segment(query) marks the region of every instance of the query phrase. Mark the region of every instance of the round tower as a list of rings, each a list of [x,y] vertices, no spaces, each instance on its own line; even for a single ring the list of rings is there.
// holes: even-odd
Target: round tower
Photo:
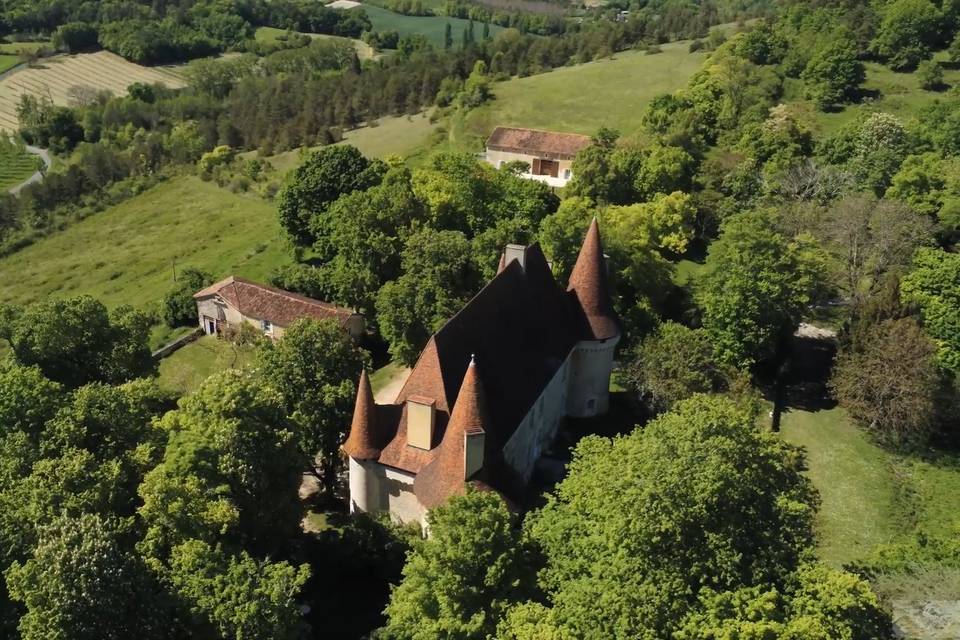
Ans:
[[[374,398],[367,374],[365,369],[361,375],[357,395],[354,414],[348,437],[341,448],[349,458],[349,474],[350,512],[374,512],[380,509],[379,486],[375,467],[381,452],[381,448],[376,427],[376,410]]]
[[[589,228],[569,280],[568,291],[575,297],[582,321],[581,338],[570,355],[568,378],[567,403],[567,414],[572,417],[591,417],[605,414],[609,407],[609,387],[616,346],[620,339],[620,324],[612,304],[606,264],[597,221],[595,217]]]

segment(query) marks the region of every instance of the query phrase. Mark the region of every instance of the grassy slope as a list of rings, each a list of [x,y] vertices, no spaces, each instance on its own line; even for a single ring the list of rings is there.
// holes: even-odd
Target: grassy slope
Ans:
[[[35,156],[27,153],[7,153],[0,150],[0,193],[4,193],[10,188],[20,183],[29,177],[36,171],[37,163]]]
[[[218,277],[234,274],[262,280],[279,264],[286,260],[284,244],[274,207],[262,200],[239,196],[193,177],[182,177],[165,182],[134,198],[91,217],[0,260],[0,299],[10,302],[25,303],[53,296],[92,294],[111,306],[128,303],[145,308],[153,306],[172,284],[172,266],[193,266],[208,271]]]
[[[376,57],[376,53],[371,46],[360,40],[340,37],[331,35],[306,33],[309,37],[317,39],[329,39],[340,40],[352,43],[360,60],[372,59]],[[267,43],[274,43],[279,41],[279,37],[288,32],[281,29],[270,27],[260,27],[256,30],[255,37],[256,40]]]
[[[249,345],[239,346],[212,336],[204,336],[194,342],[189,344],[172,354],[161,362],[159,368],[159,383],[162,389],[182,394],[192,392],[209,376],[223,370],[241,368],[252,362],[255,354],[255,348]]]
[[[787,441],[803,446],[807,451],[810,477],[821,494],[822,503],[818,518],[819,547],[822,559],[836,565],[864,558],[876,545],[908,538],[920,530],[933,534],[948,535],[960,519],[960,457],[942,455],[928,460],[894,454],[879,447],[851,423],[843,410],[839,408],[820,412],[792,411],[784,415],[781,433]]]
[[[19,64],[21,61],[20,57],[16,55],[6,54],[0,54],[0,73],[7,71],[12,68]]]
[[[640,129],[643,107],[656,95],[681,89],[704,60],[705,54],[688,52],[689,42],[663,44],[661,54],[649,55],[636,51],[621,52],[613,57],[581,65],[562,68],[543,74],[493,84],[494,101],[469,113],[463,132],[466,136],[486,137],[496,125],[508,125],[592,134],[601,126],[613,127],[626,136]]]
[[[442,48],[444,44],[445,26],[448,22],[451,26],[454,46],[459,46],[462,41],[462,32],[467,29],[469,21],[463,19],[441,16],[406,16],[378,7],[364,4],[362,8],[367,14],[371,21],[374,31],[396,30],[401,37],[419,34],[425,36],[434,46]],[[478,22],[474,24],[474,33],[477,40],[483,37],[483,24]],[[490,24],[490,36],[502,31],[502,27]]]

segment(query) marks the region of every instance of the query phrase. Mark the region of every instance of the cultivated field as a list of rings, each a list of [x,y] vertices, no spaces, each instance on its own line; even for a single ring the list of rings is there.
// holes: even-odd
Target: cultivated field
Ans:
[[[371,46],[359,39],[353,39],[330,35],[298,32],[315,39],[327,39],[340,40],[352,43],[360,60],[372,59],[378,56]],[[288,32],[284,30],[271,27],[260,27],[256,30],[255,39],[262,42],[269,43],[277,42]]]
[[[12,187],[18,185],[31,176],[37,170],[38,158],[28,153],[12,143],[3,138],[0,141],[0,194],[5,193]]]
[[[124,95],[129,85],[136,82],[165,84],[170,87],[181,87],[185,84],[180,76],[167,69],[145,67],[129,62],[111,52],[102,51],[94,53],[57,56],[41,60],[33,65],[16,71],[0,81],[0,129],[14,131],[18,129],[16,109],[20,96],[26,94],[50,98],[55,104],[66,105],[70,104],[69,90],[76,86],[90,87],[99,90],[108,90],[117,95]]]
[[[462,32],[468,28],[469,20],[440,16],[407,16],[368,4],[363,4],[361,8],[365,11],[370,19],[374,29],[378,31],[396,30],[401,37],[419,34],[424,36],[436,47],[443,48],[445,27],[448,22],[451,26],[454,46],[459,46],[462,41]],[[484,23],[474,22],[475,39],[479,40],[482,36]],[[502,27],[490,24],[490,31],[491,36],[503,30]]]
[[[703,62],[705,53],[688,53],[689,42],[679,42],[662,45],[662,53],[651,55],[636,51],[623,52],[609,58],[581,65],[561,68],[542,74],[495,83],[492,87],[495,98],[489,104],[469,112],[465,126],[454,134],[484,138],[498,125],[518,126],[588,134],[594,134],[600,126],[613,127],[626,136],[640,128],[643,108],[654,96],[682,88]]]
[[[234,274],[260,280],[267,278],[274,268],[288,259],[274,206],[258,198],[240,196],[194,177],[184,177],[168,181],[116,206],[91,216],[0,260],[0,300],[15,303],[27,303],[53,296],[93,295],[111,307],[128,303],[140,308],[152,308],[173,284],[173,269],[191,266],[204,270],[219,278]]]

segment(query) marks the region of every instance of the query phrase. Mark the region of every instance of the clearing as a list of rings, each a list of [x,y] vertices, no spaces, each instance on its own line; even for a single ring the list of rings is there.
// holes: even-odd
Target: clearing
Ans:
[[[612,57],[580,65],[560,68],[546,73],[495,83],[491,86],[495,97],[491,102],[468,113],[465,123],[454,126],[454,141],[460,143],[468,142],[460,138],[486,138],[497,125],[527,127],[592,135],[602,126],[614,128],[626,136],[640,129],[643,109],[653,97],[682,88],[703,63],[706,53],[689,53],[689,41],[661,45],[662,53],[649,55],[639,51],[621,52]]]
[[[214,373],[230,369],[240,369],[252,362],[255,356],[256,347],[249,345],[238,346],[229,341],[220,339],[215,336],[202,336],[197,340],[183,347],[160,362],[158,383],[162,389],[184,395],[197,389],[204,380]]]
[[[468,28],[469,20],[443,16],[406,16],[380,7],[364,4],[357,8],[364,10],[371,21],[374,30],[379,31],[396,30],[400,37],[416,35],[423,35],[436,47],[442,49],[444,45],[445,26],[451,24],[453,43],[455,47],[459,47],[462,42],[463,32]],[[474,34],[477,41],[482,40],[484,23],[480,22],[474,22]],[[489,33],[491,38],[504,29],[500,26],[490,24]]]
[[[174,89],[185,86],[183,79],[169,69],[137,65],[107,51],[93,53],[53,56],[24,67],[0,79],[0,129],[15,131],[19,128],[16,111],[20,96],[24,94],[50,98],[57,105],[70,106],[70,89],[79,86],[111,91],[115,95],[125,95],[129,85],[136,82],[151,83],[162,83]]]
[[[315,39],[329,39],[350,42],[354,47],[360,60],[375,59],[378,54],[371,46],[359,39],[353,39],[331,35],[300,32],[292,32],[308,36]],[[255,40],[266,43],[275,43],[285,39],[286,34],[291,33],[282,29],[270,27],[259,27],[255,32]]]
[[[193,176],[172,179],[118,205],[93,215],[0,260],[0,300],[23,304],[55,296],[64,297],[90,293],[112,308],[123,303],[150,310],[173,285],[173,269],[191,266],[207,271],[217,279],[232,274],[264,281],[277,266],[287,261],[286,242],[273,205],[256,197],[236,195]]]
[[[783,439],[806,448],[809,468],[808,474],[821,495],[822,503],[818,516],[818,543],[821,559],[836,566],[865,558],[879,544],[911,540],[919,530],[931,535],[950,536],[960,520],[960,457],[930,450],[921,455],[895,453],[880,447],[850,421],[843,408],[815,411],[791,410],[783,415],[782,432]]]

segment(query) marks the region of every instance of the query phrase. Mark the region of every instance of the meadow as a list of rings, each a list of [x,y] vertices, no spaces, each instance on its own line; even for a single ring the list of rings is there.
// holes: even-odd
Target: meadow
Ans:
[[[416,35],[424,35],[435,47],[443,48],[445,29],[447,23],[451,25],[454,46],[458,46],[462,43],[463,33],[468,27],[469,21],[464,19],[441,16],[407,16],[379,7],[367,4],[350,10],[364,10],[370,19],[374,30],[379,31],[396,30],[401,37]],[[483,23],[475,22],[474,27],[475,38],[479,40],[483,33]],[[491,37],[504,28],[491,24],[489,28]]]
[[[662,53],[650,55],[639,51],[621,52],[612,57],[580,65],[561,68],[542,74],[495,83],[492,88],[495,99],[483,106],[471,111],[464,122],[452,128],[456,143],[472,138],[485,139],[497,125],[517,126],[589,134],[593,134],[602,126],[612,127],[627,136],[639,130],[644,106],[655,96],[682,88],[705,60],[705,54],[688,52],[689,42],[677,42],[661,45]]]
[[[305,33],[303,34],[315,39],[329,39],[347,42],[350,42],[354,47],[360,60],[364,60],[376,58],[377,54],[371,46],[359,39],[353,39],[324,34]],[[280,41],[288,32],[282,29],[270,27],[260,27],[256,29],[255,40],[266,43],[272,44]]]
[[[37,169],[37,158],[11,142],[5,138],[0,138],[0,194],[28,179]]]
[[[0,53],[0,73],[3,73],[11,69],[21,63],[21,58],[17,55],[2,53]]]
[[[118,205],[93,215],[0,260],[0,300],[15,303],[27,303],[55,296],[94,295],[110,307],[126,304],[151,310],[174,283],[174,270],[189,266],[201,269],[218,278],[233,274],[263,281],[279,265],[288,260],[285,243],[274,206],[256,197],[237,195],[194,177],[179,177],[160,184]]]
[[[115,95],[125,95],[129,85],[136,82],[151,83],[160,82],[172,88],[185,86],[183,79],[172,70],[156,67],[146,67],[129,62],[107,50],[94,53],[55,56],[43,59],[16,71],[0,80],[0,130],[14,131],[18,129],[16,110],[21,95],[46,96],[59,105],[70,105],[70,88],[77,86],[89,87],[98,90],[109,90]]]
[[[236,345],[228,341],[219,339],[215,336],[204,336],[178,350],[160,362],[158,383],[163,390],[182,395],[195,391],[205,379],[215,373],[226,370],[242,368],[253,361],[255,354],[255,347],[251,345]]]

